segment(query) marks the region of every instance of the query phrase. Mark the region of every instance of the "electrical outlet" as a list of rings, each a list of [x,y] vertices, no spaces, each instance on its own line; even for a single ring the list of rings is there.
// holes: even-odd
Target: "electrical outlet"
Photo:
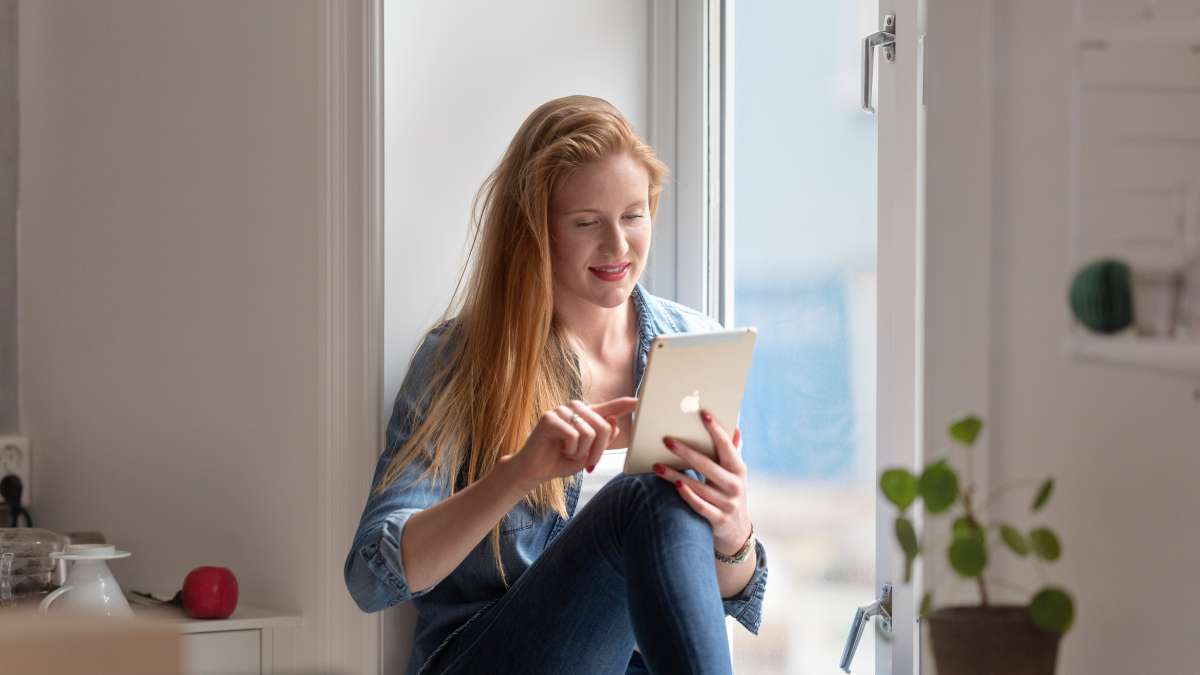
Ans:
[[[24,507],[30,507],[32,492],[31,469],[32,464],[31,457],[30,443],[28,438],[19,436],[0,436],[0,477],[12,474],[16,475],[21,479],[23,490],[21,502]]]

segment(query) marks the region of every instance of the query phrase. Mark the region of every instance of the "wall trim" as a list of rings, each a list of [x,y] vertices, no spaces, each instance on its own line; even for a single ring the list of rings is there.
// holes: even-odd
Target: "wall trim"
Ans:
[[[323,186],[324,211],[319,236],[320,303],[319,420],[317,498],[318,558],[314,588],[319,598],[319,615],[307,620],[309,635],[316,638],[313,666],[335,672],[374,674],[380,671],[381,615],[362,613],[344,588],[343,563],[360,515],[382,439],[381,430],[383,295],[382,254],[382,0],[325,0],[322,37],[322,88],[324,103]]]

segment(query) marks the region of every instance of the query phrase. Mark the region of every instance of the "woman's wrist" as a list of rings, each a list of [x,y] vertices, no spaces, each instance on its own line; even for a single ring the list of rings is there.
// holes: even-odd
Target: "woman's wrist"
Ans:
[[[518,501],[522,499],[537,487],[536,483],[532,484],[528,481],[521,479],[517,474],[516,470],[517,466],[515,462],[516,454],[500,457],[491,473],[498,480],[503,483],[507,490]]]
[[[714,541],[714,552],[719,557],[732,558],[743,552],[748,546],[752,547],[752,541],[754,532],[752,523],[748,523],[747,527],[743,530],[744,534],[731,541]]]

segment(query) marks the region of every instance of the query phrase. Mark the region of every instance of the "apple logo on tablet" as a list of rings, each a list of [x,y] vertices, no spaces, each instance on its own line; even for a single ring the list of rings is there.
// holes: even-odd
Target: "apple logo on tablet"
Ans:
[[[682,413],[697,413],[700,409],[700,393],[698,389],[691,394],[682,398],[680,406]]]

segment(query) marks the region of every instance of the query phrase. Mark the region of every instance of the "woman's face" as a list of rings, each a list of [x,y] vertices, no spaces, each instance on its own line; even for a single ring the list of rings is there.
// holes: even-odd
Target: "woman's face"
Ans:
[[[550,206],[551,255],[554,280],[555,303],[581,301],[608,308],[618,307],[627,300],[644,269],[651,239],[651,218],[648,201],[649,177],[646,168],[629,154],[621,153],[583,166],[563,180],[551,195]]]

